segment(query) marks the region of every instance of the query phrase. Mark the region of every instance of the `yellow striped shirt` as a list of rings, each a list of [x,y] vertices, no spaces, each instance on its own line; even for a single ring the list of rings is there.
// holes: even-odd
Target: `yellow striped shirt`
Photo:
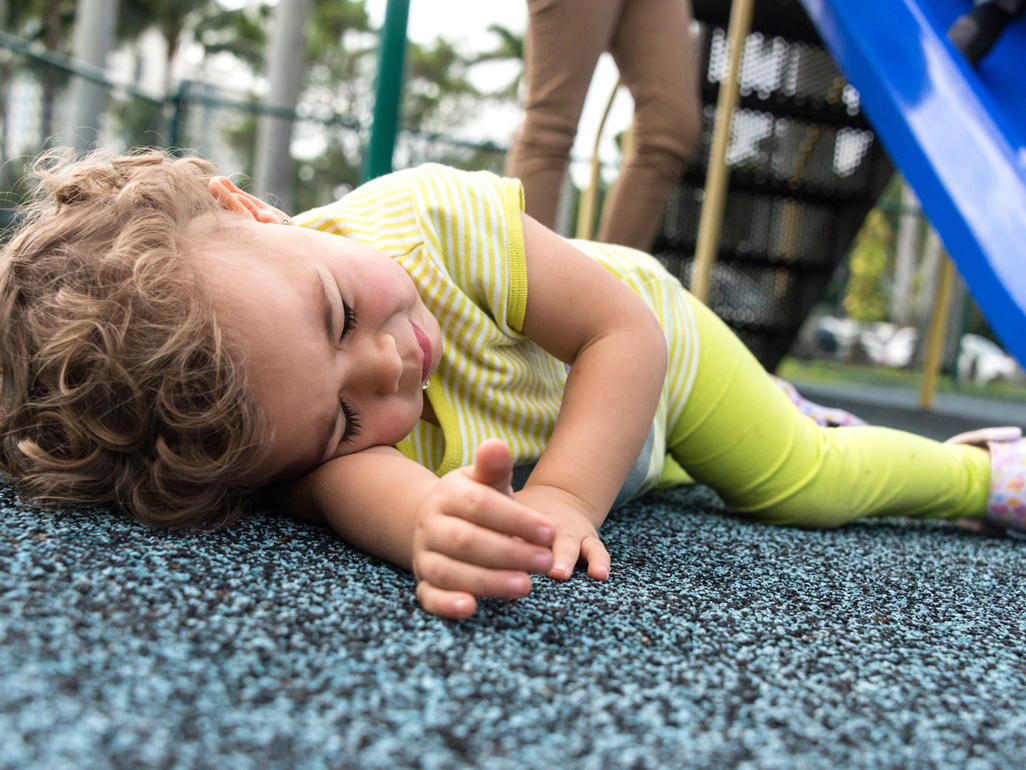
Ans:
[[[477,446],[488,437],[499,437],[508,443],[516,465],[531,465],[539,458],[556,423],[566,378],[566,366],[522,334],[528,289],[521,221],[524,194],[518,181],[483,172],[467,172],[430,164],[372,180],[334,203],[294,217],[297,224],[351,237],[373,246],[399,262],[411,276],[425,304],[438,320],[442,331],[441,361],[426,393],[440,425],[419,421],[410,435],[396,446],[403,454],[440,475],[471,462]],[[574,240],[575,245],[630,285],[659,317],[669,340],[669,372],[649,439],[621,499],[653,487],[663,474],[667,428],[680,416],[690,388],[697,352],[694,323],[680,284],[650,255],[620,247]],[[664,481],[681,479],[671,473]]]

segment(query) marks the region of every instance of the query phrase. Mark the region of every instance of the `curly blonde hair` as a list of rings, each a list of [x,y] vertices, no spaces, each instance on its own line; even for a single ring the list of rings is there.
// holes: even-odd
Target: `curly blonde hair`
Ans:
[[[251,395],[240,354],[227,340],[206,294],[182,253],[190,245],[184,232],[191,222],[219,209],[207,186],[215,168],[204,161],[151,150],[125,155],[96,152],[76,161],[67,150],[47,153],[34,164],[36,190],[33,200],[19,211],[17,228],[0,257],[0,470],[14,477],[18,494],[37,501],[111,504],[155,526],[223,525],[236,520],[257,485],[252,480],[270,442],[267,422]]]

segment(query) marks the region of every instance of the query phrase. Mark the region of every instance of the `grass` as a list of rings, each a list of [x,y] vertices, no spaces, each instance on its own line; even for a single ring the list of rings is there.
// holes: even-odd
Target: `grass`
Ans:
[[[775,372],[785,379],[815,383],[852,385],[865,384],[898,387],[919,391],[922,376],[921,372],[880,366],[853,364],[822,360],[809,360],[786,357]],[[1026,386],[1000,382],[980,384],[943,375],[937,381],[937,392],[955,393],[992,399],[1026,402]]]

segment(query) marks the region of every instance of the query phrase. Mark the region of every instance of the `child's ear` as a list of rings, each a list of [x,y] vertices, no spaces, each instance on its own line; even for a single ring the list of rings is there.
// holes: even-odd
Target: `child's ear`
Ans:
[[[209,189],[212,195],[225,209],[249,215],[257,221],[264,223],[280,224],[286,216],[279,210],[257,197],[240,189],[229,179],[223,176],[214,176],[209,183]]]

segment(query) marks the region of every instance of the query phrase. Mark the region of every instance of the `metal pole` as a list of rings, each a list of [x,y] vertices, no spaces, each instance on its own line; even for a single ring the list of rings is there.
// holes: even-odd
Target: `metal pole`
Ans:
[[[936,385],[942,362],[945,336],[955,277],[955,272],[951,259],[945,255],[942,260],[940,279],[937,286],[932,317],[930,323],[922,374],[919,402],[920,409],[927,410],[932,408],[936,390]]]
[[[896,240],[894,282],[891,305],[891,318],[899,326],[907,326],[912,315],[910,311],[913,280],[919,248],[922,223],[922,216],[918,209],[918,200],[907,182],[903,182],[897,239]]]
[[[406,46],[406,33],[409,11],[409,0],[388,0],[379,51],[379,66],[371,135],[364,172],[364,182],[392,171],[392,160],[398,128],[401,93]]]
[[[176,155],[181,154],[184,132],[184,127],[187,92],[191,85],[191,80],[182,80],[178,85],[171,99],[171,113],[168,123],[168,148]]]
[[[295,109],[307,53],[305,26],[313,8],[313,0],[281,0],[274,11],[274,22],[267,57],[269,88],[264,104],[290,111]],[[272,194],[276,196],[280,207],[288,210],[292,209],[291,178],[292,166],[290,148],[293,126],[292,117],[268,114],[260,117],[258,126],[257,145],[254,179],[256,190],[261,195]]]
[[[719,88],[715,123],[696,247],[696,254],[691,277],[691,291],[701,301],[705,302],[708,296],[710,272],[719,246],[729,169],[726,158],[733,116],[738,102],[740,63],[746,37],[750,28],[755,0],[734,0],[729,20],[727,42],[729,50],[728,71]]]
[[[576,238],[587,240],[592,239],[596,215],[600,174],[599,149],[603,130],[620,85],[619,77],[611,92],[601,119],[597,128],[591,160],[589,185],[580,197],[576,229]]]
[[[102,72],[107,56],[112,46],[117,9],[114,0],[82,0],[76,7],[73,43],[74,56],[79,62],[96,68],[97,72]],[[106,104],[107,94],[103,86],[89,80],[76,78],[73,106],[68,133],[68,141],[79,153],[97,145],[100,117]]]

